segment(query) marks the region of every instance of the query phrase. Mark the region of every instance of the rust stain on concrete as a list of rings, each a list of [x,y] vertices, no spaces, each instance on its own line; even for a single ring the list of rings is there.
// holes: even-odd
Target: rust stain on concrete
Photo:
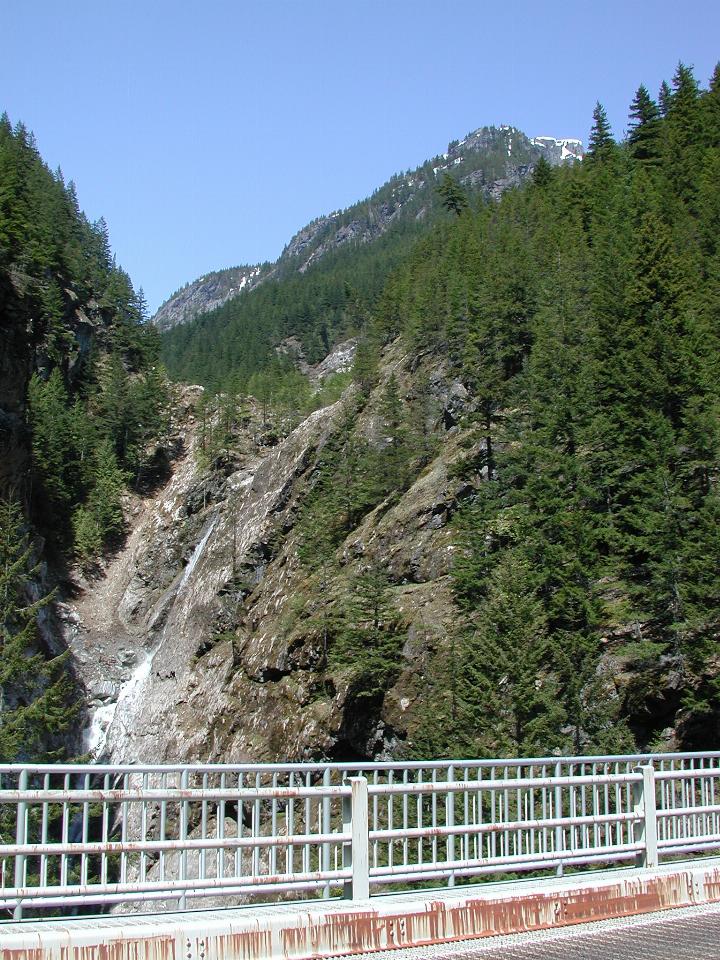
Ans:
[[[208,960],[256,960],[272,956],[272,929],[256,929],[212,936],[208,938],[208,945],[204,954],[197,952],[194,956],[200,960],[203,955]]]
[[[67,942],[54,945],[12,948],[3,947],[0,953],[2,960],[181,960],[176,954],[176,939],[172,937],[159,937],[148,939],[120,940],[92,943],[71,943],[69,934],[65,939]]]
[[[287,958],[322,958],[415,946],[422,946],[544,929],[596,920],[616,918],[694,904],[696,898],[691,874],[682,872],[648,879],[627,878],[614,883],[568,890],[528,893],[509,899],[489,898],[479,893],[458,904],[449,903],[445,900],[429,901],[421,911],[390,914],[373,910],[339,912],[320,920],[309,918],[305,926],[282,930],[282,957]],[[701,900],[720,899],[720,871],[713,872],[718,889]]]
[[[398,902],[383,898],[358,904],[328,904],[327,913],[317,913],[299,904],[295,910],[277,913],[227,911],[227,925],[216,913],[209,928],[201,929],[201,916],[186,915],[178,924],[177,936],[167,935],[167,916],[163,932],[153,936],[151,926],[139,924],[135,929],[96,931],[94,944],[92,927],[49,923],[46,929],[55,931],[42,946],[37,926],[23,937],[22,924],[10,924],[3,929],[13,932],[1,953],[2,960],[264,960],[271,957],[280,960],[311,960],[495,936],[633,915],[706,902],[720,902],[720,867],[704,869],[684,869],[645,877],[638,874],[595,881],[583,876],[575,889],[566,880],[551,888],[496,892],[459,888],[454,895]]]
[[[709,902],[715,902],[720,901],[720,868],[716,868],[711,870],[706,871],[704,879],[704,890],[705,894],[704,899]]]

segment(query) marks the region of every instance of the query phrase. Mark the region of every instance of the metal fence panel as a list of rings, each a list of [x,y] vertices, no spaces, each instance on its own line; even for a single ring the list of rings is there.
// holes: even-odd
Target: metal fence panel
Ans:
[[[59,910],[138,909],[149,903],[175,909],[255,897],[365,895],[369,886],[410,885],[429,880],[452,884],[467,878],[636,862],[651,866],[661,857],[707,853],[720,847],[720,752],[622,756],[413,762],[202,765],[0,765],[0,907],[16,916]]]

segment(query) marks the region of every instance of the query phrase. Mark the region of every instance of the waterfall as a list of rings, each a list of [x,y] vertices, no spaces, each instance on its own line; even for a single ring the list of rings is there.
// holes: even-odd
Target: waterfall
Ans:
[[[116,728],[113,732],[113,747],[117,749],[118,741],[124,739],[123,729],[126,718],[132,717],[143,694],[143,689],[151,673],[154,655],[155,651],[144,655],[127,680],[122,684],[115,702],[106,703],[93,710],[89,726],[84,735],[84,749],[97,760],[102,756],[111,727]],[[176,588],[168,593],[167,600],[176,598],[181,592],[193,573],[204,551],[219,517],[215,516],[210,523],[194,549]]]
[[[117,701],[101,705],[93,711],[89,727],[84,731],[83,740],[83,746],[84,752],[90,754],[94,760],[98,758],[102,751],[107,733],[114,717],[117,706]]]
[[[150,674],[152,663],[152,656],[146,656],[137,666],[129,678],[121,687],[116,701],[104,704],[96,709],[93,713],[90,724],[84,735],[84,745],[86,752],[91,753],[96,760],[100,758],[103,752],[108,733],[120,707],[120,715],[130,712],[137,701],[142,687]]]
[[[203,536],[196,546],[184,571],[182,577],[178,586],[177,593],[181,591],[193,572],[204,550],[208,540],[217,522],[217,516],[215,516]]]

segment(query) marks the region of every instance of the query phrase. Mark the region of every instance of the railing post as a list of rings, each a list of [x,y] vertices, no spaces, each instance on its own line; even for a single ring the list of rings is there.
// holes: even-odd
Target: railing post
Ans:
[[[347,778],[351,788],[351,797],[343,797],[343,833],[351,833],[351,843],[343,846],[343,867],[351,867],[351,879],[344,882],[344,898],[355,900],[369,898],[369,851],[368,828],[368,784],[365,776]]]
[[[27,805],[25,801],[19,801],[16,812],[16,846],[27,844]],[[17,889],[25,886],[25,864],[26,858],[24,854],[15,854],[14,884]],[[18,789],[26,792],[28,783],[28,771],[24,768],[20,773],[18,780]],[[16,921],[21,919],[23,910],[22,903],[19,899],[13,911],[13,917]]]
[[[449,827],[455,825],[455,797],[454,792],[448,791],[446,798],[446,825]],[[455,835],[450,834],[447,839],[446,857],[449,862],[454,861],[456,856],[456,840]],[[447,770],[446,778],[449,783],[455,781],[455,770],[454,765],[450,764]],[[447,883],[449,887],[455,886],[455,875],[454,871],[449,875]]]
[[[634,768],[634,772],[642,773],[642,781],[633,784],[633,799],[634,807],[633,812],[635,816],[633,835],[634,842],[643,843],[643,850],[638,853],[636,863],[639,867],[650,868],[657,867],[658,861],[656,802],[655,772],[652,764],[647,764]]]
[[[555,819],[562,818],[563,814],[562,807],[562,789],[559,783],[556,782],[554,788],[553,799],[554,809],[553,811]],[[560,825],[556,825],[555,830],[555,839],[554,843],[556,855],[560,855],[561,851],[564,850],[564,828]],[[557,782],[562,774],[562,769],[561,762],[557,761],[555,765],[554,776]],[[562,858],[557,865],[556,870],[556,874],[559,878],[563,876],[563,862]]]
[[[331,800],[330,796],[324,796],[321,801],[322,809],[322,833],[329,834],[331,830]],[[330,872],[331,858],[331,851],[329,843],[323,843],[322,847],[321,862],[321,869],[326,872]],[[328,788],[331,784],[331,769],[327,766],[323,773],[323,786]],[[324,894],[325,898],[330,898],[330,884],[326,883],[324,887]]]
[[[180,808],[179,831],[179,839],[182,845],[187,841],[189,821],[189,805],[187,800],[181,800]],[[187,880],[187,849],[183,845],[179,852],[179,879],[181,882]],[[180,893],[178,904],[178,908],[184,911],[187,907],[187,894],[184,887]],[[180,785],[182,790],[187,790],[189,785],[189,771],[186,769],[182,771]],[[239,810],[238,815],[238,821],[239,823],[243,811]]]
[[[352,831],[352,796],[342,796],[342,832],[346,835]],[[342,844],[342,865],[343,869],[352,867],[352,847],[346,843]],[[343,884],[343,895],[344,899],[352,899],[352,880],[345,880]]]

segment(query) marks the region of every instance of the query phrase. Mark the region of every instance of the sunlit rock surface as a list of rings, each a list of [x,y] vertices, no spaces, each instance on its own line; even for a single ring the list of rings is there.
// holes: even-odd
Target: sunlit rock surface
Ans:
[[[398,502],[370,513],[339,549],[345,576],[377,559],[388,568],[394,601],[407,633],[402,673],[388,695],[370,711],[351,702],[343,675],[332,676],[322,667],[321,639],[306,617],[318,599],[309,593],[308,573],[298,560],[295,523],[310,484],[318,453],[339,425],[355,387],[339,402],[313,413],[282,441],[269,448],[253,446],[253,425],[248,426],[246,450],[223,476],[212,476],[197,464],[198,427],[189,405],[182,433],[183,451],[166,486],[147,499],[134,499],[127,512],[131,529],[124,547],[108,564],[101,578],[80,583],[81,595],[68,608],[64,631],[91,703],[85,746],[97,756],[117,762],[156,761],[253,761],[315,757],[388,756],[396,752],[412,727],[415,706],[424,695],[423,657],[443,643],[454,616],[448,578],[453,548],[446,521],[465,494],[447,468],[460,452],[460,432],[447,412],[463,403],[455,383],[435,368],[431,378],[434,401],[431,427],[445,438],[439,454]],[[410,360],[396,349],[390,351],[379,384],[360,416],[357,428],[373,442],[384,443],[379,407],[386,380],[394,374],[402,391],[411,385]],[[350,346],[344,344],[326,366],[341,368]]]

